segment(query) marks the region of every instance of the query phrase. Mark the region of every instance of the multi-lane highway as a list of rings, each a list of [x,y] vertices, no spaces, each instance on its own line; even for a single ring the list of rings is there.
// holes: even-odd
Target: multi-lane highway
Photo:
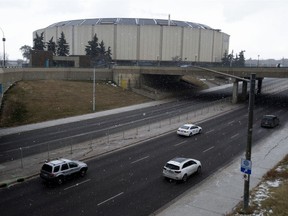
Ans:
[[[123,112],[116,114],[65,124],[24,132],[2,136],[0,138],[0,163],[7,161],[14,160],[20,157],[19,148],[25,149],[26,148],[30,150],[25,153],[24,157],[41,152],[47,151],[47,145],[49,142],[49,148],[54,149],[69,145],[77,144],[89,140],[97,139],[106,135],[123,131],[166,119],[167,119],[196,110],[202,109],[212,102],[230,96],[231,92],[231,88],[228,88],[223,92],[216,95],[210,94],[198,94],[185,99],[172,101],[161,105],[139,109],[127,112]]]
[[[203,133],[189,138],[179,137],[175,132],[166,135],[114,153],[86,161],[89,167],[87,176],[70,181],[63,185],[54,187],[47,187],[42,184],[39,178],[8,188],[0,190],[0,203],[1,215],[96,215],[149,215],[190,188],[196,187],[198,183],[231,161],[235,156],[240,154],[245,150],[247,133],[247,107],[223,115],[202,123]],[[284,122],[288,120],[287,111],[288,102],[287,91],[276,91],[272,88],[275,94],[257,96],[254,113],[253,144],[257,143],[267,136],[272,136],[274,131],[282,128]],[[200,160],[203,165],[202,175],[193,176],[186,184],[165,181],[161,175],[163,165],[170,159],[176,156],[192,157]],[[277,114],[281,121],[280,127],[273,129],[265,129],[260,127],[261,116],[268,113]],[[194,104],[193,100],[182,107],[188,107]],[[159,116],[164,112],[158,111]]]
[[[218,100],[231,96],[232,91],[231,87],[220,90],[201,94],[193,95],[189,98],[184,99],[167,103],[162,105],[150,107],[122,113],[115,114],[107,116],[60,125],[58,125],[46,128],[13,134],[0,136],[0,163],[7,161],[14,160],[20,157],[19,148],[26,149],[24,157],[41,152],[47,151],[47,146],[49,143],[49,149],[54,149],[69,145],[73,145],[84,141],[91,140],[110,134],[126,130],[130,128],[134,128],[176,116],[197,110],[202,109],[212,102]],[[282,90],[284,87],[287,88],[287,81],[284,79],[267,79],[263,84],[263,92],[265,92],[265,88],[268,88],[268,92],[273,92],[276,90]]]

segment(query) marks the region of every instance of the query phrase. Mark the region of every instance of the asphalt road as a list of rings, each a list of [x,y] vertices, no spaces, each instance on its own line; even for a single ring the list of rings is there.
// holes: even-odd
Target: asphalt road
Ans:
[[[229,162],[237,155],[243,152],[246,147],[247,125],[247,107],[202,123],[203,133],[189,138],[180,137],[173,133],[169,134],[117,152],[88,161],[89,170],[86,177],[72,180],[60,186],[45,187],[38,178],[0,191],[1,200],[0,204],[1,214],[8,216],[13,215],[101,215],[109,216],[113,215],[127,215],[134,216],[149,215],[190,188],[196,187],[198,183]],[[187,183],[170,182],[163,179],[161,175],[163,165],[170,159],[176,156],[191,157],[201,160],[203,167],[201,175],[192,176]],[[254,115],[255,119],[254,123],[253,142],[255,143],[265,137],[273,135],[273,130],[266,129],[259,126],[262,115],[268,113],[277,113],[282,122],[288,120],[286,112],[287,107],[282,104],[278,106],[264,106],[262,100],[261,105],[255,105]]]
[[[190,188],[197,187],[197,184],[215,172],[245,150],[246,146],[247,126],[247,107],[210,120],[202,123],[203,133],[189,138],[180,137],[173,133],[166,135],[120,151],[87,161],[89,169],[86,177],[72,180],[60,186],[45,187],[38,178],[17,185],[0,190],[0,203],[1,215],[64,215],[126,215],[149,215]],[[255,103],[253,135],[253,144],[268,136],[272,136],[275,129],[266,129],[259,126],[262,115],[271,113],[279,116],[282,123],[288,120],[287,111],[287,91],[279,92],[276,88],[272,88],[275,94],[265,94],[258,96]],[[193,176],[186,184],[166,181],[161,177],[162,167],[167,161],[176,156],[180,156],[196,158],[202,162],[203,166],[202,174]]]
[[[53,150],[64,146],[77,144],[89,140],[98,139],[96,138],[107,136],[107,134],[111,134],[148,124],[177,116],[196,110],[204,109],[208,104],[226,97],[230,97],[232,92],[231,87],[221,90],[199,94],[195,94],[188,98],[177,101],[170,102],[165,104],[112,115],[60,125],[56,125],[51,127],[8,135],[0,136],[0,163],[20,158],[19,149],[21,148],[23,152],[22,157],[27,157],[34,154],[47,151],[47,149]],[[287,88],[287,81],[282,79],[268,79],[263,81],[263,92],[268,89],[268,95],[276,90],[281,90],[281,87]],[[265,103],[265,94],[263,94],[264,101]],[[278,101],[282,99],[277,98]]]
[[[22,155],[25,157],[42,152],[47,151],[48,144],[50,150],[59,148],[64,146],[76,144],[86,141],[104,137],[108,134],[116,133],[148,124],[177,116],[196,110],[204,109],[209,104],[216,100],[220,100],[224,97],[224,93],[217,95],[210,94],[195,95],[190,98],[169,102],[161,105],[139,109],[131,111],[76,122],[60,125],[14,134],[2,136],[0,138],[0,163],[3,162],[20,158],[19,150],[20,146],[26,154]],[[230,90],[226,90],[226,98],[229,94]]]

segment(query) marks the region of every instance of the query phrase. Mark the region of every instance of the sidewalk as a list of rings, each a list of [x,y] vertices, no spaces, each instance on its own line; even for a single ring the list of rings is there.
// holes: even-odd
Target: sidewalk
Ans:
[[[224,215],[232,211],[232,210],[239,202],[243,202],[244,184],[243,173],[240,172],[240,166],[241,158],[245,158],[244,154],[237,158],[232,162],[197,186],[176,199],[159,210],[153,215],[162,216],[211,216]],[[250,176],[250,190],[258,185],[264,175],[286,156],[288,149],[287,141],[288,137],[288,129],[287,124],[281,128],[283,129],[276,132],[272,136],[265,139],[252,148],[252,173]]]

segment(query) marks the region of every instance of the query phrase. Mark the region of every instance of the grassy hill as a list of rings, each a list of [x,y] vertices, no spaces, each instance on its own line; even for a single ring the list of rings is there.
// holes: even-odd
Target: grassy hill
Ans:
[[[16,126],[39,122],[73,116],[85,114],[93,112],[93,83],[91,82],[47,80],[40,80],[38,81],[21,81],[14,84],[6,93],[4,97],[1,109],[0,123],[0,127],[7,127]],[[96,91],[95,95],[96,107],[96,112],[110,109],[132,105],[151,101],[151,99],[145,97],[123,89],[114,85],[109,82],[96,83]]]

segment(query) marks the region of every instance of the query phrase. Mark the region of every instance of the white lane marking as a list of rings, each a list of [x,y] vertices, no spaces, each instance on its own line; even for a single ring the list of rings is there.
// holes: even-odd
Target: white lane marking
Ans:
[[[97,206],[99,206],[117,197],[122,195],[124,192],[122,192],[114,196],[109,198],[109,199],[104,200],[104,201],[97,204]]]
[[[231,135],[231,139],[232,139],[238,136],[240,134],[238,133],[236,134],[232,136]]]
[[[234,120],[230,122],[229,121],[228,125],[232,124],[236,121]]]
[[[215,131],[215,129],[213,129],[211,130],[204,133],[207,134]]]
[[[216,146],[213,146],[203,151],[203,153],[204,153],[214,148]]]
[[[88,179],[84,181],[71,186],[64,189],[65,190],[67,190],[78,186],[91,180],[92,179]]]
[[[176,144],[173,146],[178,146],[183,144],[187,142],[188,141],[183,141],[181,142]]]
[[[141,158],[130,163],[133,164],[146,159],[150,157],[151,156],[148,156]]]

